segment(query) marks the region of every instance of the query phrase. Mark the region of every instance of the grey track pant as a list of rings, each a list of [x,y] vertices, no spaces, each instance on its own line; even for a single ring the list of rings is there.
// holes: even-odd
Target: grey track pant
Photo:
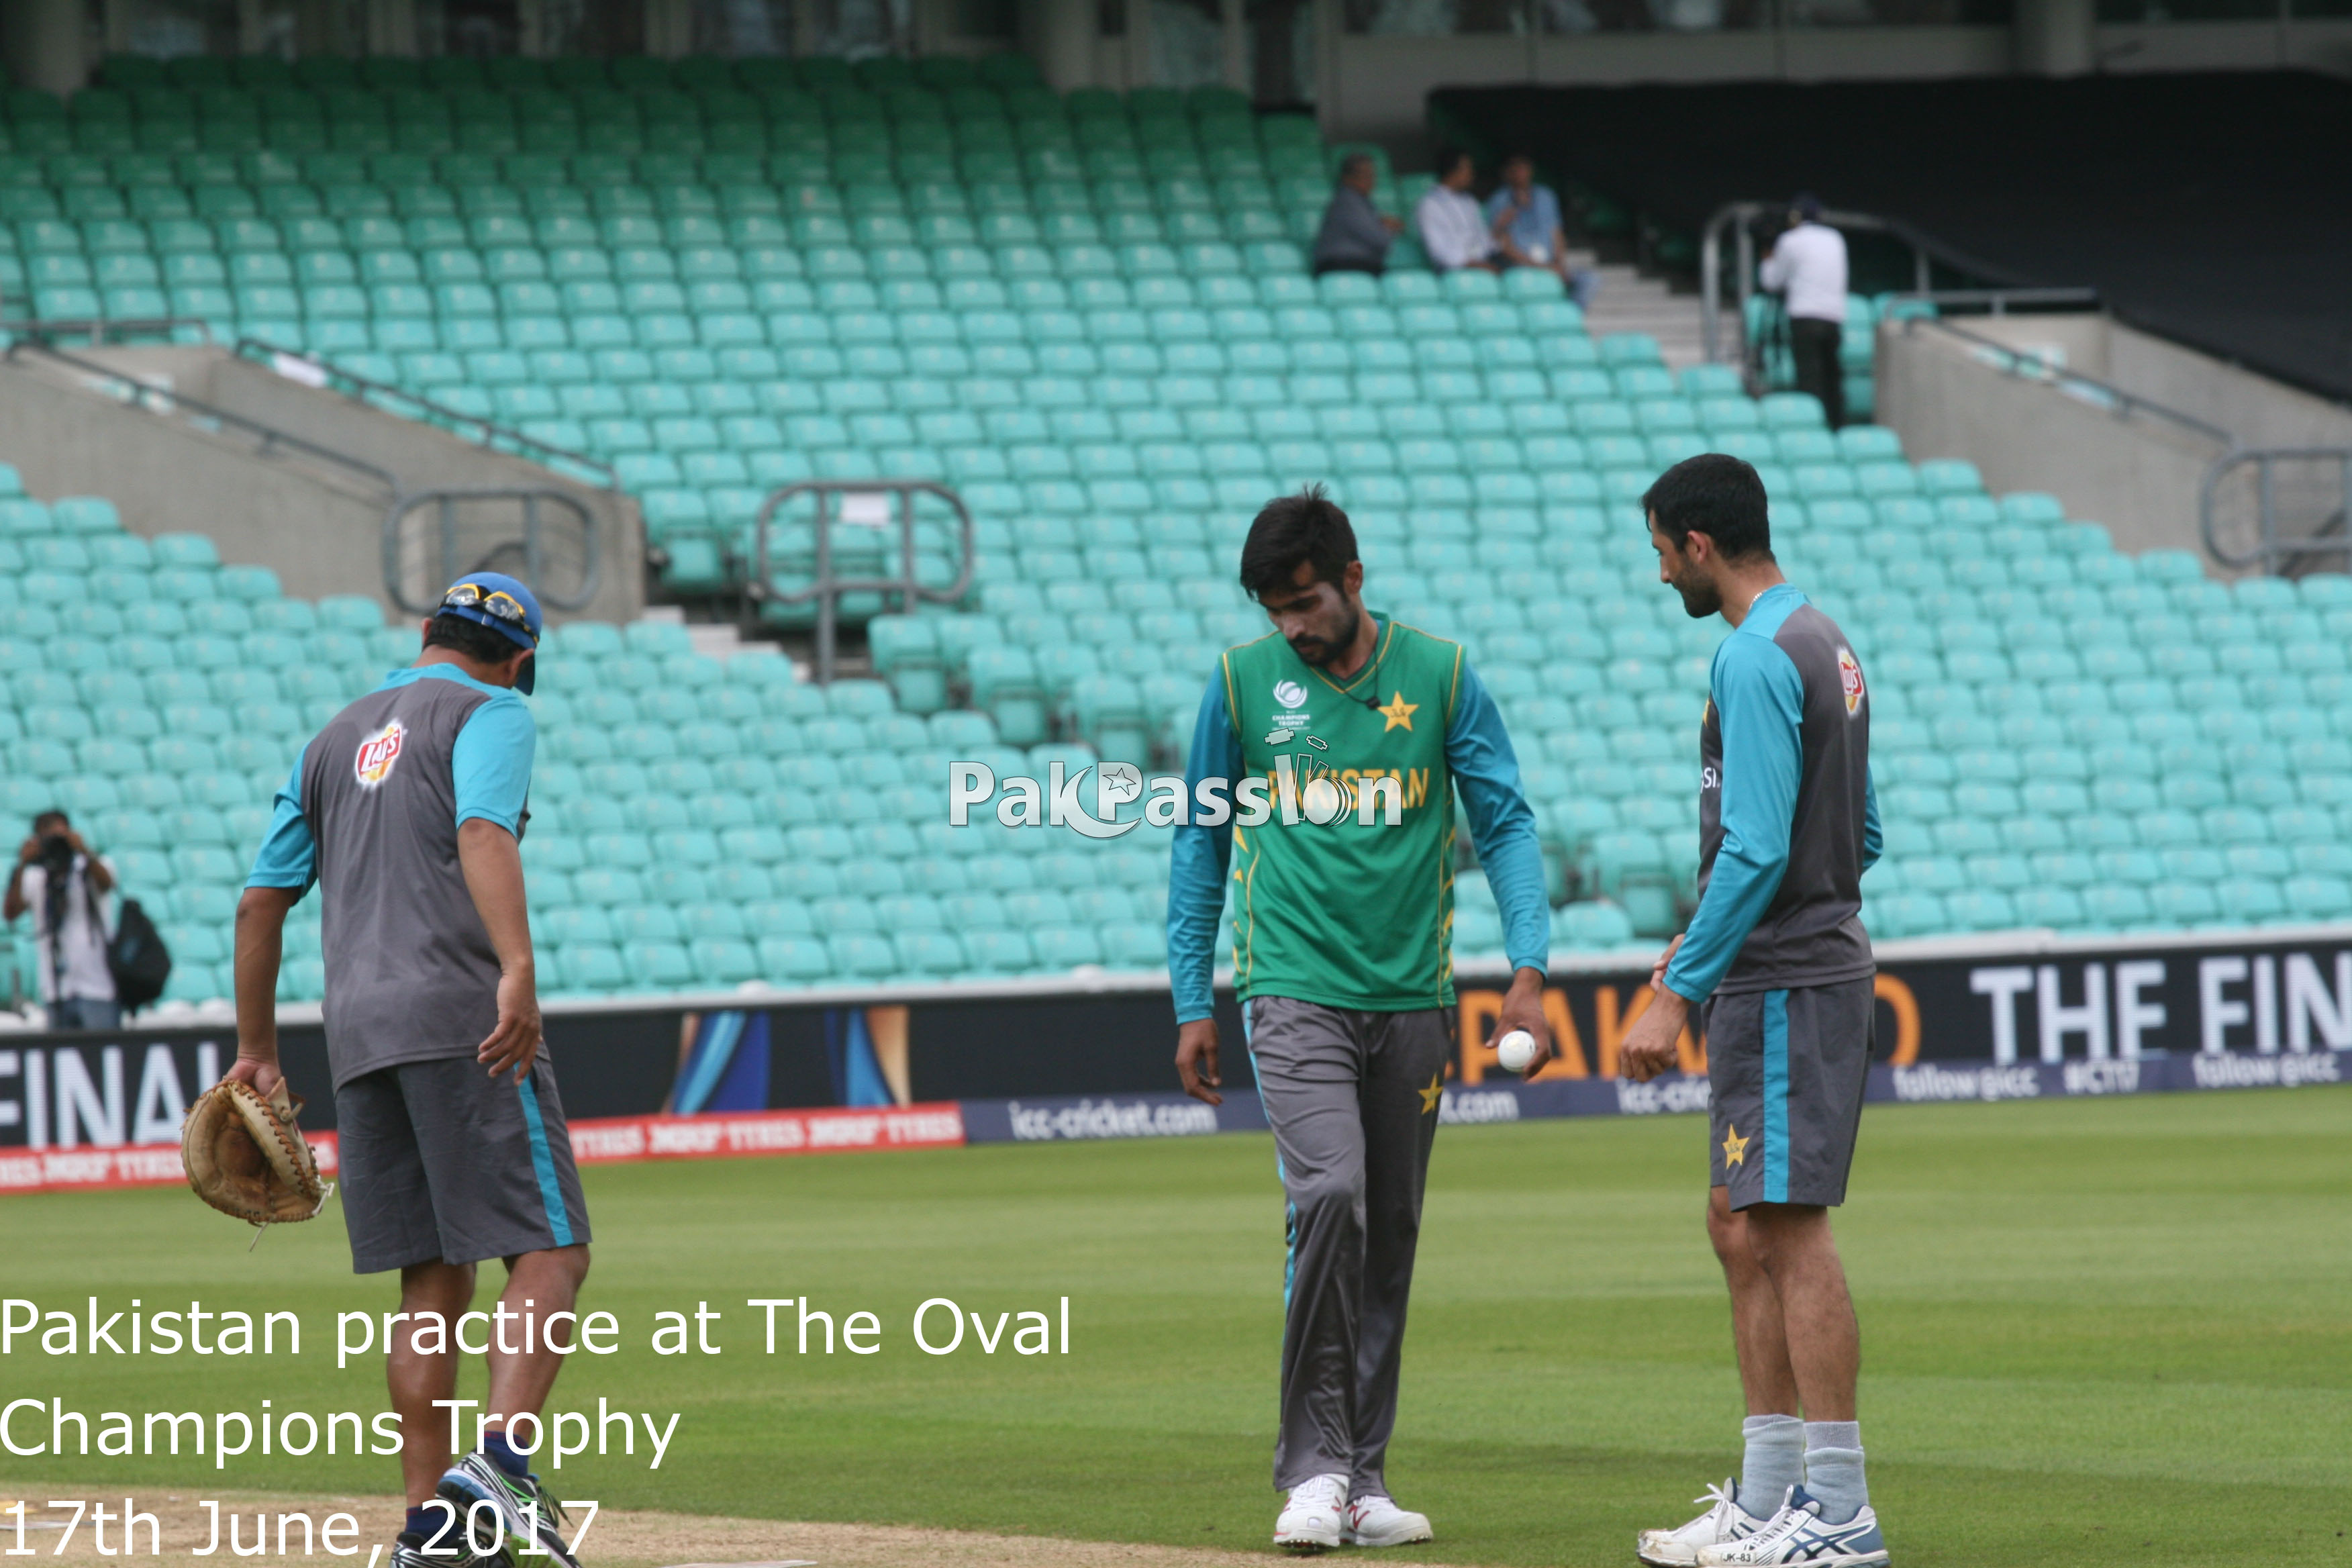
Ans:
[[[1427,1168],[1438,1120],[1438,1095],[1451,1047],[1452,1012],[1444,1008],[1398,1013],[1352,1011],[1280,997],[1257,996],[1248,1002],[1249,1045],[1288,1201],[1288,1263],[1275,1485],[1284,1490],[1320,1474],[1347,1474],[1353,1497],[1385,1491],[1384,1459],[1396,1415],[1402,1347]]]

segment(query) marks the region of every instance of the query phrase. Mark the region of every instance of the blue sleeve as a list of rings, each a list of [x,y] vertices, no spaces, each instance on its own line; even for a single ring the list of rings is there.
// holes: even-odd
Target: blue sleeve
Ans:
[[[1882,827],[1874,791],[1874,779],[1866,765],[1865,776],[1864,826],[1863,868],[1865,871],[1876,863],[1882,855],[1884,843]]]
[[[1213,827],[1188,823],[1173,828],[1167,924],[1169,963],[1177,1022],[1182,1024],[1213,1016],[1213,983],[1217,931],[1223,906],[1233,831],[1230,820]],[[1227,704],[1221,662],[1219,674],[1209,682],[1195,724],[1186,772],[1186,786],[1193,812],[1199,809],[1198,786],[1204,778],[1222,779],[1229,792],[1246,766]]]
[[[1447,731],[1445,747],[1448,768],[1465,806],[1476,852],[1502,916],[1506,952],[1514,967],[1548,971],[1549,908],[1534,814],[1524,795],[1515,752],[1497,708],[1465,660],[1461,668],[1460,690]]]
[[[287,782],[274,796],[271,819],[246,886],[294,889],[299,894],[307,890],[316,879],[316,847],[312,832],[300,805],[303,754],[299,752]]]
[[[476,818],[489,820],[511,833],[518,833],[526,804],[535,752],[535,722],[529,708],[519,697],[502,696],[479,705],[462,726],[452,748],[457,824]]]
[[[1802,677],[1777,644],[1759,635],[1726,637],[1717,656],[1712,683],[1723,749],[1720,820],[1723,832],[1706,892],[1663,982],[1692,1003],[1711,995],[1777,891],[1788,863],[1794,808],[1802,772]]]

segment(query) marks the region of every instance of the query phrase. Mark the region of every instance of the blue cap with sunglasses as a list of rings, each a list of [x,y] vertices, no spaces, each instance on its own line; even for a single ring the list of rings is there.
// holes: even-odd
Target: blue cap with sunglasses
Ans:
[[[483,572],[467,574],[446,591],[436,613],[457,616],[496,630],[520,647],[534,652],[534,657],[523,663],[516,685],[527,696],[535,689],[535,653],[542,630],[542,611],[534,593],[520,580],[502,574]]]

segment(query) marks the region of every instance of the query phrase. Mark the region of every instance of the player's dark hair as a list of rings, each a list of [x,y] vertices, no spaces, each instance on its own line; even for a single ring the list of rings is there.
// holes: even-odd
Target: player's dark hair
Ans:
[[[1449,175],[1465,158],[1472,158],[1475,171],[1475,159],[1467,149],[1452,146],[1442,145],[1436,149],[1433,161],[1433,174],[1441,180]]]
[[[1347,565],[1359,559],[1357,542],[1348,517],[1319,483],[1266,503],[1253,521],[1242,551],[1239,575],[1241,584],[1254,599],[1289,585],[1302,561],[1312,565],[1316,582],[1339,582]]]
[[[1725,560],[1772,559],[1766,494],[1760,477],[1749,463],[1730,455],[1713,453],[1690,458],[1668,468],[1646,491],[1642,503],[1645,515],[1655,519],[1659,530],[1683,549],[1692,532],[1706,533]]]
[[[446,647],[478,663],[500,666],[524,648],[499,632],[466,617],[446,613],[433,616],[423,646],[429,647]]]
[[[37,835],[40,833],[45,824],[53,822],[65,828],[70,829],[70,820],[67,812],[61,808],[54,807],[37,813],[32,819],[32,831]]]
[[[1370,155],[1360,152],[1349,154],[1340,161],[1337,172],[1337,178],[1343,182],[1354,175],[1360,168],[1372,166],[1373,162]]]

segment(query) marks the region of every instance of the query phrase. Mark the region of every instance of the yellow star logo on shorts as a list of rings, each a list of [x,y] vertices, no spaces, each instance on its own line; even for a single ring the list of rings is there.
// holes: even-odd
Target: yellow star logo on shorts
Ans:
[[[1430,1086],[1414,1091],[1422,1098],[1422,1112],[1425,1114],[1437,1110],[1442,1095],[1442,1074],[1433,1072]]]
[[[1412,727],[1411,715],[1417,711],[1418,705],[1406,702],[1402,698],[1401,690],[1392,692],[1391,703],[1375,709],[1385,720],[1383,733],[1402,726],[1411,731]]]
[[[1744,1165],[1745,1150],[1751,1139],[1741,1137],[1733,1126],[1728,1128],[1727,1136],[1723,1142],[1722,1147],[1727,1165]]]

